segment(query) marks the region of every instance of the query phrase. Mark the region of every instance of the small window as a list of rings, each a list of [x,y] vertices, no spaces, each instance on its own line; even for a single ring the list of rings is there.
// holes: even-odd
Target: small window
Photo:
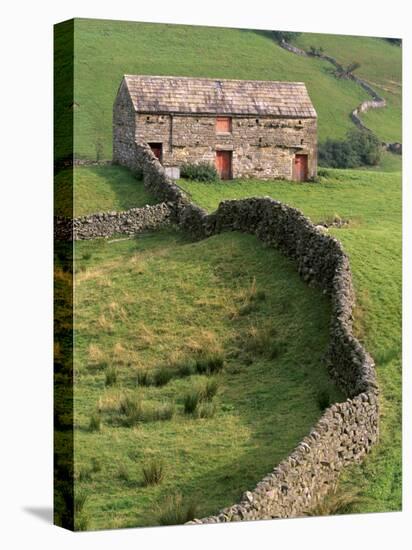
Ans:
[[[231,117],[217,117],[216,120],[216,132],[219,133],[230,133],[232,130],[232,121]]]

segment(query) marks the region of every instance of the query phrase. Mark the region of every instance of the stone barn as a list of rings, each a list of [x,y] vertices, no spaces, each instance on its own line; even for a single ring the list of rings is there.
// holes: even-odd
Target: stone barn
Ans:
[[[300,82],[286,82],[132,75],[125,75],[120,85],[113,109],[113,162],[129,166],[133,166],[134,142],[147,142],[170,176],[179,178],[179,169],[183,164],[203,162],[214,163],[222,179],[241,178],[282,179],[304,181],[315,177],[317,170],[317,115],[304,84]]]

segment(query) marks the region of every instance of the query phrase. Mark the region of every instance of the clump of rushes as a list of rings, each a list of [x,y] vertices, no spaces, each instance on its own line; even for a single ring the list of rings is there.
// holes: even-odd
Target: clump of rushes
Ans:
[[[116,368],[112,367],[108,367],[105,372],[105,385],[107,386],[111,386],[117,383],[117,373]]]
[[[214,352],[213,353],[203,352],[196,360],[196,369],[199,374],[208,374],[208,375],[219,372],[223,369],[224,365],[224,357],[222,353]]]
[[[173,417],[175,410],[173,404],[166,403],[162,403],[155,406],[145,406],[138,396],[125,395],[119,400],[118,412],[121,416],[120,422],[125,426],[132,427],[140,422],[163,421],[169,420]]]
[[[185,414],[193,414],[195,413],[200,402],[202,398],[201,394],[198,389],[193,389],[187,393],[184,397],[183,401]]]
[[[95,412],[90,416],[89,425],[89,431],[94,432],[100,431],[101,429],[101,416],[99,412]]]
[[[211,379],[206,382],[205,388],[204,386],[203,391],[203,397],[206,401],[210,401],[216,395],[218,388],[218,383],[216,379]]]
[[[169,420],[173,417],[175,410],[173,405],[168,403],[164,403],[155,408],[153,412],[153,420],[164,421]]]
[[[126,395],[121,400],[119,405],[119,409],[120,413],[124,416],[124,423],[128,426],[132,426],[136,424],[143,419],[143,409],[142,404],[140,399],[134,396],[130,396]]]
[[[137,378],[136,376],[137,385],[142,386],[148,386],[152,385],[152,379],[147,369],[139,369],[137,372]]]
[[[213,416],[215,410],[214,406],[205,406],[211,402],[213,398],[216,394],[218,389],[218,384],[216,380],[209,380],[205,385],[193,388],[185,395],[183,401],[185,414],[191,414],[203,418]]]
[[[143,478],[143,482],[145,486],[159,484],[164,478],[164,464],[162,460],[158,459],[151,459],[142,469]]]
[[[185,377],[193,375],[196,371],[196,361],[192,358],[188,358],[186,359],[181,361],[177,366],[177,373],[179,377]]]
[[[192,501],[185,503],[181,494],[180,493],[167,497],[163,505],[163,509],[159,512],[158,521],[160,525],[179,525],[195,519],[197,512],[198,504]]]
[[[164,365],[163,364],[154,374],[154,384],[157,386],[162,386],[167,384],[171,379],[173,375],[172,370]]]

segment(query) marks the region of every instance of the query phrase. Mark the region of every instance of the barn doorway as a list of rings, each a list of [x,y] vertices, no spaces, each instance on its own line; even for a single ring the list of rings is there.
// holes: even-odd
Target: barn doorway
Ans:
[[[152,151],[161,164],[162,161],[162,143],[148,143]]]
[[[232,151],[216,151],[216,156],[215,163],[216,169],[221,179],[224,180],[232,179]]]
[[[293,180],[301,182],[306,181],[308,176],[308,155],[304,154],[295,154],[293,161]]]

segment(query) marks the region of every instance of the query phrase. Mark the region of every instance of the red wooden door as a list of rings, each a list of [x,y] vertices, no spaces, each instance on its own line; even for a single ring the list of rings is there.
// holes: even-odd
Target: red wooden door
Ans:
[[[156,157],[159,161],[160,163],[162,160],[162,143],[149,143],[149,145],[152,151]]]
[[[231,179],[232,175],[232,151],[216,151],[216,159],[215,164],[217,171],[219,175],[222,180]]]
[[[307,155],[300,154],[296,154],[293,161],[293,179],[296,181],[306,181],[308,173],[308,159]]]

